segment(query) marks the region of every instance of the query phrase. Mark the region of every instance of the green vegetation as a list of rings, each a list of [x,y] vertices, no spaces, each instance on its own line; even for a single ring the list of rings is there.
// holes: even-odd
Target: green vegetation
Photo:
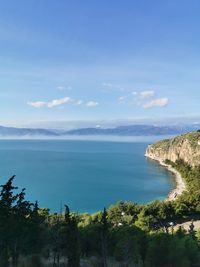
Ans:
[[[200,217],[200,167],[191,167],[180,160],[175,163],[168,161],[165,163],[170,164],[180,172],[186,181],[188,188],[188,192],[183,193],[176,201],[155,201],[146,205],[140,205],[130,202],[120,202],[112,206],[107,210],[93,214],[79,214],[71,213],[68,206],[65,206],[65,212],[61,214],[50,214],[48,209],[39,209],[37,201],[34,205],[25,199],[25,189],[18,193],[17,188],[13,186],[14,177],[10,178],[6,184],[1,186],[0,201],[0,266],[5,267],[45,267],[43,266],[62,267],[66,266],[70,267],[89,266],[118,267],[122,266],[127,267],[137,266],[144,267],[195,267],[200,266],[200,232],[195,232],[193,223],[191,223],[189,232],[187,233],[181,228],[175,231],[173,225],[184,220],[190,220]]]
[[[70,211],[67,205],[63,213],[50,213],[48,209],[40,209],[37,202],[31,203],[25,199],[25,188],[21,192],[13,185],[14,176],[10,178],[6,184],[1,186],[0,197],[0,267],[115,267],[200,267],[200,231],[195,232],[193,220],[200,220],[200,166],[191,166],[182,160],[174,162],[166,159],[165,164],[170,165],[179,172],[185,181],[187,190],[174,201],[155,201],[142,206],[131,202],[120,202],[100,212],[93,214],[77,214]],[[179,146],[186,140],[195,151],[199,150],[200,131],[179,136],[171,140],[163,140],[151,146],[155,149],[167,150],[171,146]],[[174,226],[185,221],[191,221],[188,233],[182,228]],[[198,153],[193,157],[199,157]]]
[[[159,141],[152,145],[152,147],[156,149],[157,148],[165,149],[165,150],[169,148],[170,144],[170,139],[165,139],[160,141]]]
[[[160,149],[166,151],[171,147],[169,146],[176,147],[178,145],[180,145],[183,141],[187,140],[190,145],[193,149],[196,149],[198,146],[198,141],[200,141],[200,130],[199,130],[195,132],[191,132],[186,134],[180,135],[172,139],[167,139],[159,141],[152,145],[153,148],[156,149]]]

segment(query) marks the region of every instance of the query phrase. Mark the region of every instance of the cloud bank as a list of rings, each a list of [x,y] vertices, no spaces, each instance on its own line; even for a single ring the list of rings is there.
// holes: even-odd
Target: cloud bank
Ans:
[[[95,101],[88,101],[86,104],[87,107],[95,107],[99,105],[99,103]]]
[[[84,102],[83,100],[79,100],[75,101],[75,100],[67,96],[66,97],[58,99],[54,99],[54,100],[48,102],[44,101],[40,101],[28,102],[27,104],[35,108],[42,108],[44,107],[49,108],[53,108],[62,106],[67,104],[74,103],[76,105],[85,105],[87,107],[95,107],[99,105],[100,104],[96,101],[92,101],[94,100],[89,101],[84,104]]]
[[[51,108],[57,107],[62,105],[65,104],[69,103],[73,101],[70,97],[63,97],[65,98],[55,99],[49,102],[42,101],[28,102],[28,105],[33,107],[36,108],[46,107]]]
[[[147,98],[152,97],[155,95],[155,91],[153,90],[149,90],[147,91],[143,91],[139,93],[139,97],[143,98]]]
[[[168,105],[169,103],[169,99],[167,97],[155,98],[156,92],[153,90],[145,90],[147,91],[136,92],[132,92],[132,94],[136,100],[138,105],[139,106],[145,109],[148,109],[156,107],[164,107]]]
[[[147,109],[155,107],[164,107],[168,105],[169,101],[169,99],[167,98],[161,98],[157,99],[154,99],[148,102],[143,104],[143,106],[142,104],[143,108]]]

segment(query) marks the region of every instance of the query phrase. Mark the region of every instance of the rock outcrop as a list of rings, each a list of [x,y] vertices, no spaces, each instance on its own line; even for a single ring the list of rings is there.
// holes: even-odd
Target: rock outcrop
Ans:
[[[198,130],[197,132],[193,132],[181,135],[176,137],[172,139],[168,139],[160,141],[154,144],[148,146],[146,153],[146,156],[155,160],[161,161],[165,161],[166,159],[170,160],[174,162],[177,160],[181,159],[183,160],[190,165],[195,166],[200,165],[200,133]]]

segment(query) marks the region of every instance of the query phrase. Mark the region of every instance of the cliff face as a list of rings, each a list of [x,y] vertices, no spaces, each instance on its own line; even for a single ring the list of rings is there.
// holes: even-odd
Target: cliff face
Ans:
[[[200,165],[200,132],[193,132],[191,133],[190,133],[178,136],[172,139],[168,139],[160,141],[154,144],[148,146],[146,153],[146,156],[153,159],[161,161],[163,161],[167,159],[173,161],[174,163],[177,159],[181,159],[183,160],[187,163],[193,166]]]

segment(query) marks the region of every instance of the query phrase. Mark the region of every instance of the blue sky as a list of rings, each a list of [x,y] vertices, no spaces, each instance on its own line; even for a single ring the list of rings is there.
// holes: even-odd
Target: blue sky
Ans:
[[[0,115],[0,125],[64,127],[67,123],[76,125],[133,123],[137,122],[160,121],[165,122],[166,118],[174,122],[179,118],[200,122],[200,30],[199,1],[173,0],[159,1],[137,0],[100,0],[75,0],[71,1],[65,0],[30,0],[6,1],[0,0]]]

